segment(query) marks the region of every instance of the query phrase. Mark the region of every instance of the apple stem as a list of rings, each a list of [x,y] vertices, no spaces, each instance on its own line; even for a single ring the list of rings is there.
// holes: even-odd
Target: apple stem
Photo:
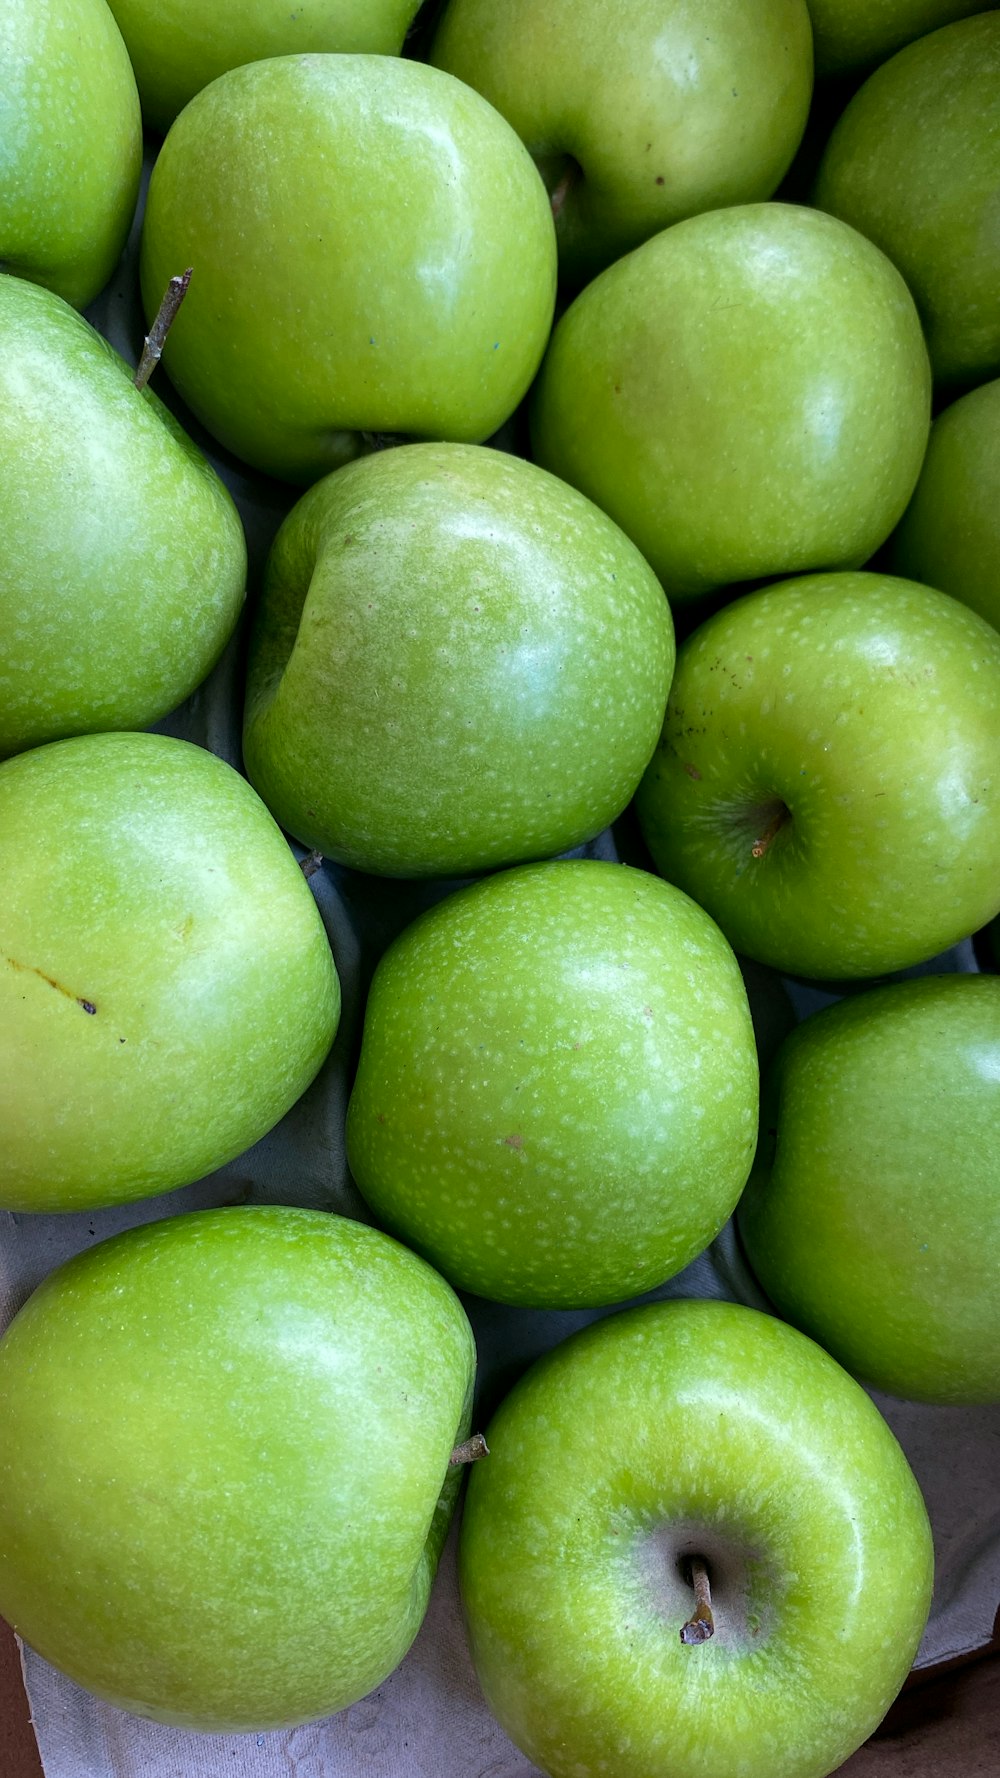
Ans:
[[[193,274],[190,266],[182,273],[171,278],[149,333],[145,338],[141,357],[133,379],[135,388],[140,391],[144,389],[160,359],[167,335],[187,292]]]
[[[778,806],[764,831],[754,842],[751,848],[751,856],[756,859],[764,858],[777,834],[790,818],[790,812],[787,806],[782,802]]]
[[[451,1466],[464,1465],[475,1462],[489,1455],[489,1451],[484,1434],[476,1433],[455,1447],[450,1455],[449,1462]]]
[[[571,159],[561,177],[550,194],[550,203],[553,219],[557,221],[564,207],[568,194],[580,172],[579,163]]]
[[[690,1578],[695,1597],[695,1612],[680,1629],[680,1641],[687,1645],[701,1644],[714,1636],[715,1626],[711,1603],[711,1592],[707,1568],[702,1558],[695,1556],[690,1559]]]
[[[300,868],[305,879],[309,880],[321,867],[323,863],[323,853],[317,849],[312,849],[300,862]]]

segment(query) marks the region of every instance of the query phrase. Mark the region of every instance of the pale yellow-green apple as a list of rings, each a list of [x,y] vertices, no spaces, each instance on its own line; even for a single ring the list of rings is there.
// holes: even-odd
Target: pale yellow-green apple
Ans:
[[[606,516],[574,490],[524,460],[478,446],[422,444],[375,453],[327,477],[303,496],[283,525],[270,556],[251,653],[244,740],[248,775],[282,825],[306,845],[363,870],[401,876],[465,874],[567,850],[600,831],[626,807],[657,744],[674,660],[673,622],[660,585],[634,546]]]
[[[220,758],[184,741],[146,733],[81,736],[22,753],[0,765],[0,1206],[14,1210],[65,1211],[126,1202],[192,1182],[234,1158],[272,1127],[312,1081],[332,1042],[339,1016],[339,984],[328,942],[310,890],[279,829],[247,782]]]
[[[805,127],[812,88],[812,36],[805,0],[758,0],[752,8],[737,0],[638,0],[626,8],[608,0],[449,0],[435,36],[432,60],[479,91],[507,118],[531,151],[552,195],[562,276],[577,285],[661,229],[704,210],[768,198],[783,178]]]
[[[817,1340],[854,1374],[895,1396],[945,1403],[1000,1402],[1000,979],[993,975],[945,975],[901,982],[842,1001],[805,1021],[784,1043],[767,1076],[758,1158],[738,1212],[739,1229],[756,1275],[781,1314]]]
[[[206,85],[230,69],[254,61],[303,52],[398,54],[421,0],[294,0],[241,0],[241,5],[207,5],[200,0],[109,0],[132,61],[146,124],[165,132],[181,109]]]
[[[534,395],[532,433],[535,458],[601,505],[640,547],[673,602],[748,579],[815,568],[860,566],[885,539],[907,504],[920,469],[929,429],[930,374],[917,313],[902,279],[884,255],[852,229],[812,209],[769,203],[714,211],[674,225],[604,272],[577,298],[555,329]]]
[[[891,541],[889,559],[893,571],[939,588],[970,606],[1000,629],[1000,380],[994,380],[964,395],[943,411],[932,424],[927,453],[914,495]]]
[[[616,1302],[662,1283],[702,1251],[725,1223],[746,1181],[755,1145],[758,1102],[757,1060],[746,994],[736,960],[715,924],[689,898],[645,872],[606,862],[575,860],[521,866],[460,891],[423,915],[390,947],[377,968],[366,1011],[361,1056],[348,1112],[347,1147],[352,1175],[380,1221],[463,1288],[501,1302],[538,1307],[578,1307]]]
[[[870,1735],[899,1690],[916,1652],[930,1604],[933,1564],[931,1532],[918,1484],[888,1426],[862,1388],[821,1349],[789,1326],[745,1307],[706,1300],[648,1304],[592,1325],[537,1362],[512,1391],[486,1430],[491,1457],[471,1473],[460,1546],[460,1580],[474,1663],[489,1706],[535,1767],[555,1778],[826,1778]]]
[[[131,64],[120,33],[105,0],[3,0],[0,25],[0,269],[46,286],[81,309],[106,285],[122,251],[133,218],[139,187],[142,153],[140,106]]]
[[[0,1341],[0,1610],[37,1651],[76,1681],[121,1708],[185,1727],[231,1732],[293,1724],[342,1709],[378,1685],[403,1657],[422,1619],[461,1470],[448,1459],[468,1427],[475,1356],[471,1330],[457,1298],[432,1269],[390,1239],[358,1223],[317,1211],[255,1206],[188,1214],[132,1230],[80,1254],[41,1284]]]
[[[1000,227],[996,224],[1000,178],[1000,9],[947,25],[901,50],[870,77],[848,106],[834,130],[820,166],[813,200],[820,208],[847,221],[881,247],[903,273],[916,300],[928,341],[935,379],[945,385],[973,385],[1000,373]]]
[[[373,432],[481,443],[511,414],[531,382],[548,338],[555,299],[556,235],[543,182],[512,128],[476,92],[439,70],[391,56],[304,55],[271,59],[228,72],[192,100],[170,130],[153,170],[142,236],[141,277],[147,313],[156,309],[170,275],[192,265],[191,289],[167,341],[163,362],[188,405],[222,443],[248,462],[284,479],[308,483],[361,453]]]
[[[804,577],[752,592],[707,620],[680,649],[662,737],[635,802],[657,868],[707,908],[737,950],[787,972],[826,979],[869,977],[923,962],[981,927],[1000,910],[1000,636],[985,620],[945,594],[883,574],[847,573]]]
[[[904,45],[948,23],[983,10],[981,0],[807,0],[813,31],[817,75],[840,74],[880,63]]]
[[[135,389],[129,368],[105,340],[55,294],[23,280],[0,275],[0,534],[5,539],[0,567],[0,756],[72,733],[146,727],[177,706],[206,677],[235,627],[245,595],[246,549],[240,517],[224,485],[155,394]]]

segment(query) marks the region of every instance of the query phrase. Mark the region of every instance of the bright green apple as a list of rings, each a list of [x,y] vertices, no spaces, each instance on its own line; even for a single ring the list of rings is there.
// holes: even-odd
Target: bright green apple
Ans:
[[[948,23],[982,10],[982,0],[807,0],[813,28],[817,75],[840,74],[874,65],[908,43]]]
[[[921,963],[984,925],[1000,908],[1000,635],[983,619],[949,597],[909,582],[871,573],[806,576],[752,593],[707,620],[681,648],[661,741],[636,798],[640,821],[659,870],[706,907],[738,950],[787,972],[825,978],[866,977]]]
[[[590,502],[543,471],[513,456],[475,446],[423,444],[375,453],[311,488],[289,515],[270,555],[251,658],[243,749],[250,778],[284,828],[326,855],[364,870],[404,876],[462,874],[567,850],[602,830],[627,805],[657,743],[674,660],[673,628],[660,584],[630,541]]]
[[[434,41],[433,61],[480,91],[510,122],[531,151],[553,195],[561,273],[577,285],[661,229],[697,212],[770,197],[789,165],[805,125],[812,88],[812,37],[805,0],[704,0],[636,0],[627,8],[601,0],[449,0]]]
[[[240,5],[205,5],[202,0],[108,0],[132,60],[146,124],[165,132],[181,109],[207,84],[231,69],[253,61],[306,52],[397,54],[421,0],[294,0],[241,0]]]
[[[243,1151],[273,1126],[310,1083],[331,1046],[341,997],[328,942],[309,887],[278,828],[246,781],[218,757],[183,741],[146,733],[81,736],[23,753],[0,766],[0,1193],[0,1205],[14,1210],[63,1211],[124,1202],[193,1182]]]
[[[958,975],[904,981],[842,1002],[808,1019],[786,1040],[768,1076],[759,1155],[738,1213],[740,1231],[756,1275],[780,1312],[822,1344],[852,1372],[893,1395],[932,1402],[1000,1402],[1000,981],[996,976]]]
[[[245,593],[246,551],[241,522],[226,488],[153,393],[134,389],[131,371],[106,342],[58,296],[21,280],[0,275],[0,534],[5,539],[0,569],[0,756],[49,740],[83,732],[145,727],[173,709],[206,677],[236,625]]]
[[[963,396],[939,415],[932,425],[927,454],[914,495],[891,542],[889,559],[894,572],[934,586],[962,601],[1000,629],[1000,380],[995,380]]]
[[[153,170],[143,230],[141,276],[147,314],[155,309],[170,276],[189,264],[195,269],[189,294],[167,340],[164,363],[188,405],[223,444],[253,465],[290,481],[309,482],[358,455],[373,432],[482,442],[511,414],[534,376],[552,325],[556,268],[555,230],[544,184],[515,132],[477,93],[437,69],[387,56],[311,55],[269,59],[225,74],[191,101],[170,131]]]
[[[185,1215],[129,1231],[78,1256],[42,1283],[0,1342],[0,1611],[35,1649],[76,1681],[119,1707],[186,1727],[232,1732],[296,1723],[344,1708],[378,1685],[401,1660],[421,1623],[460,1472],[448,1459],[468,1428],[475,1354],[469,1324],[454,1294],[424,1262],[373,1229],[326,1213],[275,1207],[245,1207]]]
[[[891,263],[856,232],[811,209],[771,203],[716,211],[680,222],[604,272],[579,296],[555,329],[535,393],[532,428],[535,458],[600,504],[639,546],[673,601],[741,580],[813,568],[859,566],[892,530],[913,490],[925,450],[930,419],[928,358],[913,301]]]
[[[142,159],[140,104],[130,60],[106,0],[3,0],[0,27],[0,269],[48,287],[79,309],[87,305],[107,283],[122,251],[136,207]]]
[[[487,879],[446,899],[411,925],[383,957],[374,977],[347,1124],[348,1159],[354,1178],[380,1220],[461,1287],[501,1302],[539,1307],[577,1307],[615,1302],[660,1284],[699,1254],[727,1220],[749,1173],[757,1128],[757,1058],[746,995],[736,960],[713,922],[687,897],[647,873],[616,864],[576,860],[530,865]]]
[[[491,1456],[472,1473],[461,1535],[460,1578],[474,1661],[488,1703],[514,1742],[550,1778],[825,1778],[873,1731],[901,1686],[923,1631],[932,1591],[932,1542],[924,1503],[903,1453],[868,1396],[828,1355],[792,1328],[740,1305],[678,1300],[641,1307],[592,1325],[534,1365],[503,1404],[486,1432]],[[696,1611],[691,1581],[695,1561],[707,1571],[715,1633],[698,1643],[680,1637]]]
[[[935,379],[946,385],[976,384],[1000,372],[1000,230],[996,223],[1000,170],[1000,10],[949,24],[905,48],[873,74],[847,108],[833,132],[819,170],[813,202],[857,228],[883,249],[903,273],[917,302],[928,341]]]

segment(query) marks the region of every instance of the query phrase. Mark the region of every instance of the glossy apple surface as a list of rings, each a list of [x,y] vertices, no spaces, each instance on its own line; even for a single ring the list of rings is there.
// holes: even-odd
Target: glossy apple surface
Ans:
[[[904,49],[874,73],[850,103],[832,134],[819,170],[813,202],[857,228],[881,247],[903,273],[917,302],[928,341],[935,380],[947,385],[972,385],[1000,373],[1000,235],[995,222],[1000,173],[1000,11],[991,11],[943,27]]]
[[[312,894],[280,831],[248,784],[218,757],[186,742],[148,734],[111,734],[63,741],[19,755],[0,766],[0,1115],[5,1133],[0,1156],[0,1205],[14,1210],[65,1211],[130,1201],[194,1181],[242,1152],[273,1126],[313,1079],[331,1044],[339,1015],[339,985],[329,946]]]
[[[577,286],[657,231],[699,211],[768,198],[780,182],[802,135],[812,90],[812,37],[805,0],[762,0],[750,9],[737,0],[640,0],[624,10],[601,0],[505,0],[450,0],[435,36],[432,59],[482,93],[509,121],[532,152],[554,197],[561,273]]]
[[[870,977],[924,961],[980,928],[1000,909],[1000,636],[983,619],[947,596],[887,575],[845,574],[803,577],[749,594],[704,623],[681,648],[660,744],[636,797],[640,821],[659,870],[706,907],[738,950],[790,973],[829,978]]]
[[[501,452],[471,446],[426,444],[380,452],[344,469],[309,490],[286,521],[271,553],[251,655],[243,747],[249,776],[283,827],[325,855],[361,869],[397,875],[462,874],[567,850],[602,830],[627,805],[657,743],[674,660],[673,624],[660,585],[630,541],[591,503],[535,466]]]
[[[902,1451],[867,1395],[824,1351],[776,1320],[735,1304],[680,1301],[643,1306],[592,1326],[537,1363],[511,1393],[486,1432],[491,1455],[471,1476],[460,1549],[461,1583],[474,1660],[489,1705],[518,1746],[550,1778],[825,1778],[871,1733],[899,1689],[916,1651],[930,1602],[933,1546],[922,1498]],[[707,1564],[716,1628],[711,1640],[687,1646],[679,1636],[695,1604],[684,1566],[696,1555]]]
[[[737,1218],[747,1251],[761,1283],[782,1314],[817,1340],[855,1374],[893,1395],[930,1401],[975,1403],[1000,1400],[1000,1106],[1000,978],[969,975],[924,978],[892,985],[840,1003],[808,1020],[785,1041],[768,1079],[760,1152]]]
[[[350,1171],[380,1220],[461,1287],[498,1301],[537,1307],[577,1307],[618,1301],[665,1281],[705,1248],[727,1219],[749,1173],[757,1127],[757,1060],[747,1000],[738,965],[716,926],[688,898],[646,873],[615,864],[577,860],[520,867],[450,896],[407,929],[381,960],[369,995],[359,1067],[348,1111],[347,1138]]]
[[[122,250],[134,215],[141,169],[142,141],[139,99],[127,51],[106,0],[5,0],[0,27],[0,65],[3,69],[2,124],[0,131],[0,268],[48,287],[80,309],[106,285]]]
[[[891,542],[890,559],[893,571],[938,588],[963,602],[1000,629],[1000,380],[994,380],[960,398],[941,413],[932,425],[927,454],[914,495]]]
[[[391,57],[315,55],[276,58],[231,71],[197,96],[175,122],[155,164],[144,222],[140,273],[147,314],[154,311],[170,276],[189,264],[195,269],[189,293],[167,341],[163,363],[189,406],[223,444],[253,465],[288,480],[308,483],[361,453],[366,432],[482,442],[509,416],[530,384],[546,344],[554,305],[557,243],[542,179],[512,129],[478,94],[439,70]]]
[[[906,44],[952,21],[983,10],[979,0],[807,0],[813,29],[817,75],[839,74],[873,65],[884,60]]]
[[[80,1255],[43,1282],[0,1341],[0,1610],[31,1645],[77,1682],[117,1706],[184,1727],[231,1731],[270,1728],[325,1715],[360,1699],[398,1664],[421,1622],[460,1471],[448,1468],[450,1451],[467,1430],[474,1366],[472,1334],[456,1297],[428,1266],[377,1231],[326,1213],[275,1207],[245,1207],[185,1215],[127,1232]]]
[[[407,28],[418,8],[419,0],[297,0],[293,7],[285,0],[243,0],[239,6],[206,6],[199,0],[109,0],[132,60],[146,124],[165,132],[181,109],[206,85],[232,68],[263,59],[309,52],[399,54]]]
[[[5,541],[0,576],[0,755],[69,735],[97,730],[143,728],[177,706],[207,676],[235,626],[244,601],[246,550],[240,518],[223,484],[155,395],[135,390],[129,368],[88,324],[54,294],[16,278],[0,276],[0,528]]]
[[[914,304],[894,267],[856,232],[813,210],[771,203],[716,211],[678,223],[602,273],[577,299],[555,329],[534,396],[532,431],[535,458],[602,506],[640,547],[672,601],[750,578],[813,568],[859,566],[884,539],[903,512],[919,473],[929,426],[930,381],[926,352]]]

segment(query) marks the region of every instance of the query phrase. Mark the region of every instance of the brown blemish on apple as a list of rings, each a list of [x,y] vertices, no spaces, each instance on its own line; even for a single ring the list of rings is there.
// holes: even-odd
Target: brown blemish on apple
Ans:
[[[519,1133],[514,1133],[504,1138],[504,1145],[516,1151],[521,1151],[523,1148],[523,1136]]]
[[[702,779],[702,775],[698,769],[691,763],[684,763],[683,769],[692,779],[700,781]]]
[[[55,990],[81,1007],[84,1012],[90,1015],[96,1015],[97,1005],[86,997],[75,994],[56,979],[39,968],[14,959],[8,956],[4,959],[8,965],[17,971],[34,974]]]

